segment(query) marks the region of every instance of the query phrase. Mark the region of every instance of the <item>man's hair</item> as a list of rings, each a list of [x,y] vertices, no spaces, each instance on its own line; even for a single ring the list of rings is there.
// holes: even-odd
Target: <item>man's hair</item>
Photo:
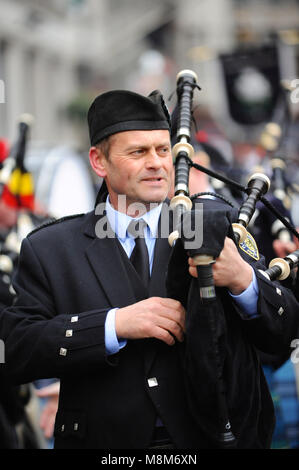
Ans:
[[[103,139],[97,144],[94,146],[103,153],[107,161],[109,159],[110,143],[110,136]]]

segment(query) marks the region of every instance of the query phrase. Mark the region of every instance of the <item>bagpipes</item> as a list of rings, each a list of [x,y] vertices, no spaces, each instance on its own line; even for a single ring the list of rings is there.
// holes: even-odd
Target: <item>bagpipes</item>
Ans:
[[[295,250],[295,251],[289,254],[284,258],[275,258],[270,262],[269,267],[266,271],[259,271],[262,273],[270,280],[285,280],[290,274],[292,269],[294,269],[298,266],[299,262],[299,250]]]
[[[291,206],[291,198],[293,190],[290,184],[288,184],[285,173],[287,165],[285,160],[288,132],[289,127],[292,121],[291,115],[288,103],[290,100],[289,94],[293,90],[288,81],[285,80],[280,83],[281,94],[276,106],[270,123],[267,124],[261,136],[260,142],[267,152],[269,156],[272,170],[272,178],[273,194],[281,203],[284,209],[290,210]],[[293,270],[298,266],[299,254],[299,250],[295,250],[284,258],[275,258],[270,261],[269,268],[265,271],[260,271],[270,280],[284,280],[288,278]],[[292,234],[299,239],[297,230],[291,225],[288,219],[281,219],[279,211],[274,211],[271,207],[272,212],[277,216],[271,227],[272,236],[284,242],[288,242],[292,241]]]
[[[278,39],[273,38],[272,42],[256,46],[243,45],[231,53],[220,55],[219,59],[222,66],[229,109],[229,113],[234,121],[242,126],[246,125],[249,133],[252,125],[265,125],[259,140],[259,145],[266,151],[272,171],[271,180],[271,191],[275,207],[281,212],[286,213],[290,210],[292,192],[297,191],[286,179],[286,169],[287,165],[286,158],[289,148],[288,142],[292,120],[290,92],[293,91],[290,81],[280,79],[281,71]],[[290,231],[278,220],[263,211],[263,206],[258,203],[258,210],[262,210],[269,228],[271,223],[271,234],[273,238],[278,238],[284,242],[291,241]],[[269,261],[273,256],[272,250],[267,249],[265,254]],[[250,78],[254,73],[256,79],[255,86],[251,86],[252,82]],[[260,90],[260,94],[255,96],[250,93],[254,90]],[[241,83],[242,93],[239,93]]]
[[[210,436],[211,440],[216,439],[216,447],[235,447],[235,438],[231,429],[225,395],[225,388],[222,377],[223,357],[220,351],[217,333],[217,321],[223,318],[222,305],[218,303],[213,282],[212,265],[214,258],[220,253],[222,246],[215,247],[215,244],[202,254],[202,246],[198,249],[194,248],[188,251],[188,255],[192,256],[197,265],[199,294],[201,311],[197,318],[201,325],[203,331],[208,333],[203,337],[207,340],[194,345],[196,349],[196,354],[189,363],[191,368],[189,375],[196,380],[199,370],[205,378],[209,391],[210,396],[216,396],[218,407],[216,438],[212,423],[210,428],[205,429],[205,434]],[[184,238],[187,230],[179,230],[182,224],[187,225],[185,216],[191,214],[192,202],[189,197],[188,183],[191,158],[193,154],[193,148],[190,143],[192,114],[192,100],[194,89],[198,87],[196,74],[189,70],[184,70],[177,75],[178,114],[177,137],[178,142],[174,147],[173,152],[175,159],[175,194],[170,203],[170,207],[173,212],[174,230],[169,237],[169,242],[172,246],[176,242],[169,269],[173,277],[173,267],[179,236],[183,243],[188,240]],[[168,293],[176,290],[171,276],[167,281]],[[188,334],[189,327],[187,322],[187,336],[191,351],[193,350],[192,339],[194,335]],[[212,350],[212,363],[203,359]],[[219,253],[215,252],[214,248],[219,249]],[[207,404],[208,399],[201,401]],[[202,226],[207,226],[204,220]]]
[[[47,219],[47,216],[36,211],[33,176],[30,171],[26,168],[25,159],[29,134],[34,118],[29,114],[24,114],[20,116],[18,126],[18,136],[8,155],[3,159],[0,171],[0,200],[2,203],[2,212],[9,212],[14,215],[15,219],[13,224],[7,224],[1,220],[0,221],[2,227],[0,253],[0,270],[3,282],[8,285],[18,260],[22,239],[31,231]]]
[[[288,97],[291,90],[287,81],[281,82],[281,98],[278,102],[273,114],[270,122],[266,125],[261,137],[261,143],[267,152],[269,157],[272,170],[271,181],[271,187],[273,196],[280,202],[282,207],[286,210],[290,209],[292,191],[297,190],[287,183],[285,174],[286,164],[284,156],[288,129],[288,125],[291,121],[291,118],[288,106]],[[273,237],[285,242],[292,241],[292,235],[299,239],[299,234],[288,218],[286,218],[276,206],[263,195],[270,190],[270,179],[262,172],[263,168],[259,167],[255,173],[250,177],[246,186],[193,162],[189,162],[190,166],[194,167],[201,171],[242,193],[242,192],[250,196],[243,204],[239,212],[244,214],[238,224],[238,228],[235,237],[240,235],[240,231],[243,231],[242,239],[236,240],[243,243],[246,232],[239,226],[241,225],[247,228],[255,211],[257,202],[262,203],[268,211],[273,214],[274,221],[271,225],[271,232]],[[256,197],[250,202],[253,197],[249,194],[252,188],[256,193]],[[193,199],[200,195],[204,195],[206,193],[199,193],[190,197]],[[278,258],[271,261],[271,266],[276,263]],[[297,264],[293,264],[290,269],[297,267]],[[216,193],[214,197],[220,197]],[[249,202],[251,207],[247,207]],[[274,280],[279,278],[273,277]],[[288,277],[289,273],[284,277]]]
[[[261,200],[271,209],[271,205],[264,197],[270,186],[270,179],[264,173],[256,173],[251,176],[246,187],[192,161],[194,150],[190,143],[191,133],[193,91],[198,87],[196,74],[190,70],[182,70],[177,77],[177,93],[178,107],[176,143],[173,149],[173,155],[175,159],[175,181],[174,196],[170,202],[170,207],[173,212],[173,224],[174,230],[169,237],[169,242],[173,249],[169,264],[166,283],[169,296],[180,300],[187,309],[186,338],[186,353],[190,360],[186,362],[187,377],[192,381],[190,404],[195,407],[194,415],[198,424],[217,448],[236,448],[237,441],[229,415],[229,406],[227,400],[227,385],[224,379],[224,374],[226,351],[226,322],[222,302],[217,296],[214,283],[212,266],[222,250],[226,236],[231,237],[237,245],[242,244],[249,234],[246,229],[254,212],[257,201]],[[192,210],[192,202],[199,194],[189,197],[188,183],[190,167],[194,167],[248,195],[239,209],[237,223],[232,223],[229,210],[213,209],[213,205],[201,212],[197,208],[199,199]],[[188,256],[192,257],[197,270],[197,279],[191,279],[189,283],[185,281],[180,264]],[[192,237],[197,230],[202,230],[201,242],[192,243]],[[285,223],[284,218],[279,214],[280,219]],[[196,335],[196,331],[200,332],[200,338]],[[181,292],[189,288],[188,293]],[[199,382],[204,379],[204,384]]]
[[[285,173],[287,164],[286,162],[288,131],[292,122],[292,118],[289,105],[292,88],[290,84],[287,80],[282,80],[279,85],[280,93],[270,121],[265,126],[260,138],[260,144],[265,150],[269,158],[272,171],[272,193],[282,204],[285,209],[290,210],[291,206],[291,191],[287,182]],[[273,229],[275,232],[275,227]]]

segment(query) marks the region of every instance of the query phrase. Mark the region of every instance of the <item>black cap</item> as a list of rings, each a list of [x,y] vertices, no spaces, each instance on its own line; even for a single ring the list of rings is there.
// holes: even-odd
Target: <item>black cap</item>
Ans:
[[[87,117],[88,121],[91,146],[95,145],[105,138],[113,134],[124,131],[133,130],[170,130],[170,116],[162,95],[158,90],[153,91],[148,97],[126,90],[115,90],[101,94],[94,100],[89,109]]]

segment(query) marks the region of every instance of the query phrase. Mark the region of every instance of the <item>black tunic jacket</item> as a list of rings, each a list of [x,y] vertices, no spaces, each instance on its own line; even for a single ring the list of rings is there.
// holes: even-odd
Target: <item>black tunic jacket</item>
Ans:
[[[128,345],[115,355],[107,356],[105,352],[104,324],[107,313],[112,307],[124,307],[148,296],[165,296],[165,277],[171,250],[166,239],[157,239],[149,294],[145,291],[118,241],[112,238],[100,239],[95,236],[95,226],[100,218],[93,213],[67,218],[35,231],[23,241],[18,270],[14,284],[18,295],[15,304],[1,313],[0,336],[5,340],[7,366],[11,380],[16,383],[23,383],[42,378],[57,377],[61,378],[61,391],[55,427],[55,448],[148,448],[158,414],[177,448],[211,448],[215,445],[205,431],[209,414],[205,407],[217,407],[209,395],[205,377],[196,377],[201,389],[202,404],[197,398],[193,380],[188,376],[192,363],[193,346],[189,349],[190,340],[170,346],[154,339],[128,341]],[[219,289],[226,315],[226,351],[225,378],[231,421],[240,448],[260,448],[269,446],[274,422],[273,406],[254,347],[270,352],[287,348],[297,329],[298,304],[289,291],[267,280],[256,270],[259,287],[258,318],[248,319],[235,304],[224,289]],[[202,333],[195,320],[193,337],[199,340]]]

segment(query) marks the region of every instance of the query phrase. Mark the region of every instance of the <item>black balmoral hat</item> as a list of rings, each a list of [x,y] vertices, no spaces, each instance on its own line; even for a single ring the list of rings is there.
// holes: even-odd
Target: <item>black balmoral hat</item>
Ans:
[[[99,95],[93,102],[90,107],[87,115],[91,145],[95,145],[105,138],[115,133],[132,130],[170,130],[170,116],[161,93],[157,90],[153,91],[148,97],[143,96],[134,92],[123,90],[114,90]]]

